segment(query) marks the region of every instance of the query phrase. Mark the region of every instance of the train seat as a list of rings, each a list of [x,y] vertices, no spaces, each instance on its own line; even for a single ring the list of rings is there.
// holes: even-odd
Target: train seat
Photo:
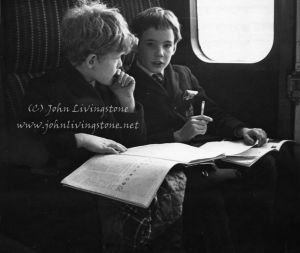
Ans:
[[[40,149],[33,143],[28,143],[14,132],[15,123],[23,109],[23,98],[26,93],[30,80],[60,66],[64,60],[61,47],[60,34],[60,23],[65,10],[76,3],[76,0],[1,0],[1,35],[0,48],[1,70],[0,74],[4,100],[5,125],[0,124],[1,128],[1,135],[4,131],[6,141],[1,143],[1,155],[0,166],[2,175],[0,180],[0,239],[1,233],[26,245],[40,252],[96,252],[95,248],[99,247],[99,236],[95,220],[97,216],[93,200],[94,196],[62,187],[56,174],[43,169],[31,168],[32,161],[37,159],[36,152]],[[139,11],[154,6],[166,6],[167,0],[110,0],[104,2],[111,6],[118,7],[129,23]]]

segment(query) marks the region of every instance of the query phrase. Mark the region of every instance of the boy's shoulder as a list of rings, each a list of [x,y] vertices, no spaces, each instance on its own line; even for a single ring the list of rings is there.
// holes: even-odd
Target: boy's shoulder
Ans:
[[[189,70],[189,69],[186,65],[176,64],[171,64],[174,69],[183,70]]]
[[[46,90],[50,88],[50,87],[62,85],[64,78],[66,75],[66,74],[61,66],[59,68],[49,71],[38,77],[36,77],[30,80],[29,84],[29,88],[31,89],[42,90]]]
[[[179,72],[187,72],[191,73],[191,70],[186,65],[174,64],[170,64],[171,68],[173,68],[174,71]]]

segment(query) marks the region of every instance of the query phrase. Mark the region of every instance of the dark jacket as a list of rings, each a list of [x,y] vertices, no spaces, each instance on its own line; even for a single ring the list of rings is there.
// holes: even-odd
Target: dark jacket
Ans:
[[[101,137],[112,139],[123,144],[128,147],[145,144],[146,138],[143,110],[142,106],[136,102],[136,112],[132,113],[116,112],[94,112],[88,110],[91,106],[110,109],[107,105],[117,109],[121,107],[108,86],[97,84],[94,88],[86,82],[78,71],[73,66],[68,65],[54,73],[50,73],[34,81],[27,93],[24,119],[29,122],[40,123],[64,123],[67,127],[78,122],[91,124],[102,122],[109,124],[119,123],[119,125],[140,123],[138,128],[112,128],[112,125],[107,128],[94,130],[90,127],[66,128],[61,127],[48,129],[46,133],[43,128],[35,129],[43,139],[54,158],[69,157],[72,161],[72,168],[78,166],[92,154],[82,149],[76,148],[74,133],[92,133]],[[186,180],[185,176],[181,171],[169,173],[159,190],[154,204],[147,209],[143,209],[113,201],[101,199],[100,204],[101,222],[103,235],[102,242],[106,244],[111,235],[118,237],[111,242],[118,245],[124,243],[131,247],[141,246],[145,243],[148,243],[151,238],[165,229],[171,224],[180,218],[181,214]],[[49,105],[53,106],[53,112],[49,112]],[[79,112],[80,108],[87,111]]]
[[[193,99],[194,115],[200,115],[201,101],[206,100],[205,110],[204,114],[213,118],[213,122],[209,123],[206,136],[197,136],[197,139],[204,142],[212,137],[235,137],[234,132],[236,128],[244,126],[244,124],[219,108],[211,99],[206,96],[205,92],[198,82],[196,78],[186,66],[174,65],[169,64],[165,70],[163,87],[155,81],[134,63],[128,73],[134,77],[136,81],[135,97],[137,101],[141,102],[144,108],[146,125],[147,125],[148,143],[174,142],[173,133],[183,127],[187,119],[185,115],[186,106],[183,101],[183,93],[187,90],[194,90],[198,91],[198,95]]]
[[[114,140],[121,143],[127,147],[144,144],[146,137],[145,126],[143,116],[143,109],[141,105],[137,103],[135,113],[130,113],[122,112],[121,108],[114,95],[107,86],[98,84],[93,88],[74,67],[67,63],[64,67],[54,72],[49,73],[40,78],[33,80],[29,87],[25,97],[25,108],[23,120],[29,123],[35,122],[37,125],[32,129],[40,135],[47,147],[51,155],[55,157],[66,157],[77,158],[79,154],[85,153],[83,160],[87,158],[87,151],[77,149],[74,134],[77,133],[87,133]],[[110,112],[114,110],[120,110],[117,112]],[[128,127],[131,123],[132,128]]]

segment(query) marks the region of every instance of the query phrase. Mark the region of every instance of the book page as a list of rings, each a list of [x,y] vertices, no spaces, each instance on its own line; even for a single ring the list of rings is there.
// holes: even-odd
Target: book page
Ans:
[[[223,159],[222,160],[240,165],[244,166],[249,167],[255,163],[256,161],[267,153],[273,150],[271,147],[270,149],[268,144],[268,146],[264,145],[263,147],[255,147],[255,146],[248,150],[239,154],[228,156]]]
[[[269,152],[274,151],[279,151],[281,147],[285,142],[289,141],[291,140],[277,140],[279,141],[273,140],[268,140],[268,142],[261,147],[254,146],[244,152],[238,154],[234,154],[230,156],[225,156],[227,157],[222,160],[229,162],[244,166],[250,167],[252,165],[263,156]]]
[[[206,150],[206,152],[210,152],[223,153],[226,155],[224,156],[229,156],[241,153],[245,151],[250,149],[253,145],[247,145],[241,140],[237,141],[216,141],[208,142],[199,147],[199,149],[204,150]]]
[[[178,163],[186,163],[184,164],[192,163],[203,162],[223,157],[224,150],[210,149],[193,147],[193,146],[181,143],[166,143],[162,144],[152,144],[130,148],[121,155],[130,156],[137,156],[157,158],[167,160],[175,161]]]
[[[295,142],[292,140],[283,140],[271,139],[267,141],[269,142],[265,144],[268,148],[273,149],[277,149],[275,150],[279,151],[283,144],[287,142]]]
[[[223,159],[221,160],[228,162],[239,165],[247,167],[251,167],[260,157],[249,157],[235,156],[231,156]]]
[[[62,183],[69,186],[79,189],[122,201],[144,207],[148,207],[169,170],[178,162],[164,160],[160,160],[152,158],[126,156],[120,155],[98,155],[91,158],[72,173],[63,179]]]

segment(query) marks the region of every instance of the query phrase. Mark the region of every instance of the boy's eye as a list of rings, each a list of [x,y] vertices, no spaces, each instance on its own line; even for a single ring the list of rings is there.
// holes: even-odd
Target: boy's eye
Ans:
[[[165,44],[164,47],[165,48],[169,49],[170,48],[173,46],[170,44]]]
[[[152,42],[147,42],[146,45],[150,47],[153,47],[154,45],[154,43]]]

